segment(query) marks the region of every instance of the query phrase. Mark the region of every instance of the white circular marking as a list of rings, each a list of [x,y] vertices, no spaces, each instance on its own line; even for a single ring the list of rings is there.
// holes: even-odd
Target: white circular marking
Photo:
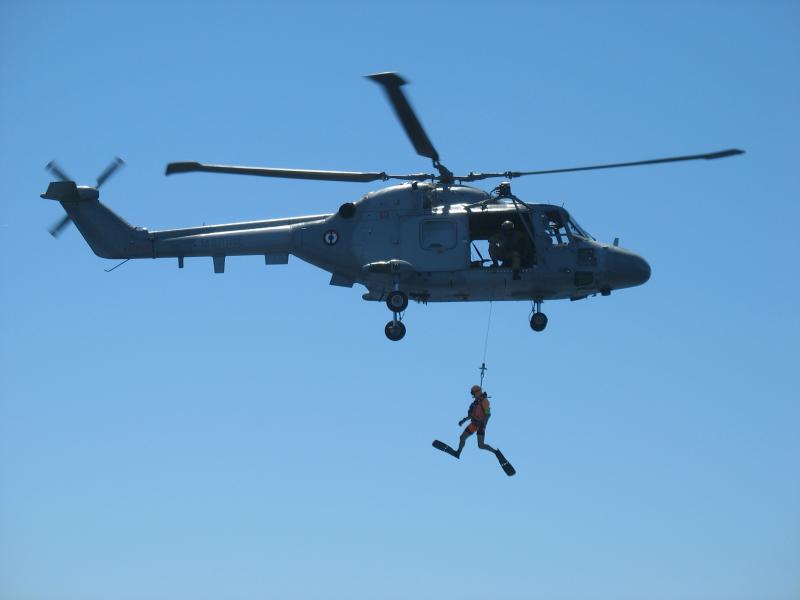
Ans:
[[[339,240],[339,233],[335,230],[328,230],[323,234],[323,239],[326,245],[332,246],[336,244]]]

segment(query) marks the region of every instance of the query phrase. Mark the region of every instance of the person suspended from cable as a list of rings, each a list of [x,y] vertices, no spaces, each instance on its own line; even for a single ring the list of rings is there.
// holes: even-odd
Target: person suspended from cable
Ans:
[[[491,409],[488,394],[478,385],[473,385],[470,391],[473,399],[468,409],[467,416],[460,420],[457,425],[461,426],[469,420],[469,424],[460,435],[458,449],[454,450],[448,445],[438,440],[433,441],[434,447],[459,459],[468,438],[473,434],[477,434],[477,442],[480,449],[492,452],[497,458],[507,475],[515,475],[515,470],[500,451],[485,443],[486,427],[491,416]]]

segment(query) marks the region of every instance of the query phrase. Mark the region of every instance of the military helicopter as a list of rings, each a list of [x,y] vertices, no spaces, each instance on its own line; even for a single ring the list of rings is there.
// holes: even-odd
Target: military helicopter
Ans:
[[[167,164],[166,174],[203,172],[328,181],[363,182],[397,180],[401,183],[365,194],[358,200],[343,203],[335,213],[156,231],[130,225],[99,201],[99,188],[124,163],[118,158],[99,175],[96,186],[78,186],[53,161],[46,167],[57,178],[40,197],[59,201],[67,214],[50,232],[55,236],[72,220],[96,255],[107,259],[176,258],[180,269],[186,257],[211,256],[215,273],[223,273],[227,256],[263,255],[267,265],[287,264],[291,254],[331,274],[330,285],[352,288],[357,283],[367,287],[362,299],[385,302],[393,317],[384,328],[388,339],[398,342],[407,332],[402,320],[408,303],[520,300],[532,302],[530,328],[542,332],[549,321],[541,309],[544,300],[566,299],[577,300],[643,284],[650,278],[650,266],[641,256],[617,245],[598,242],[560,205],[524,203],[512,193],[509,180],[516,177],[729,157],[744,153],[737,148],[711,153],[610,164],[534,171],[474,172],[457,176],[444,165],[401,88],[408,82],[394,72],[366,76],[381,86],[418,154],[431,160],[436,173],[397,174],[268,168],[178,162]],[[494,178],[504,180],[489,192],[464,184]],[[514,239],[511,251],[491,252],[503,246],[504,232]]]

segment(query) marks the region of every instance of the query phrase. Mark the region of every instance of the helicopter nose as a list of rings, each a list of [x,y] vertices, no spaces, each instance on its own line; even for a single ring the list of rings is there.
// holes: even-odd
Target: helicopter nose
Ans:
[[[611,289],[618,289],[638,286],[643,284],[648,281],[651,275],[651,269],[649,264],[640,256],[630,251],[616,247],[609,247],[607,258],[607,276],[608,284]]]

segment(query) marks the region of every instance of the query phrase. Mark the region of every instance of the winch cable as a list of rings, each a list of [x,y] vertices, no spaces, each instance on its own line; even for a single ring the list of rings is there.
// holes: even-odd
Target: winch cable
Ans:
[[[485,363],[488,347],[488,343],[489,335],[491,324],[493,302],[490,298],[489,304],[490,304],[489,314],[486,331],[485,338],[483,357],[482,363],[480,369],[480,385],[483,389],[483,384],[485,373],[487,369]]]

